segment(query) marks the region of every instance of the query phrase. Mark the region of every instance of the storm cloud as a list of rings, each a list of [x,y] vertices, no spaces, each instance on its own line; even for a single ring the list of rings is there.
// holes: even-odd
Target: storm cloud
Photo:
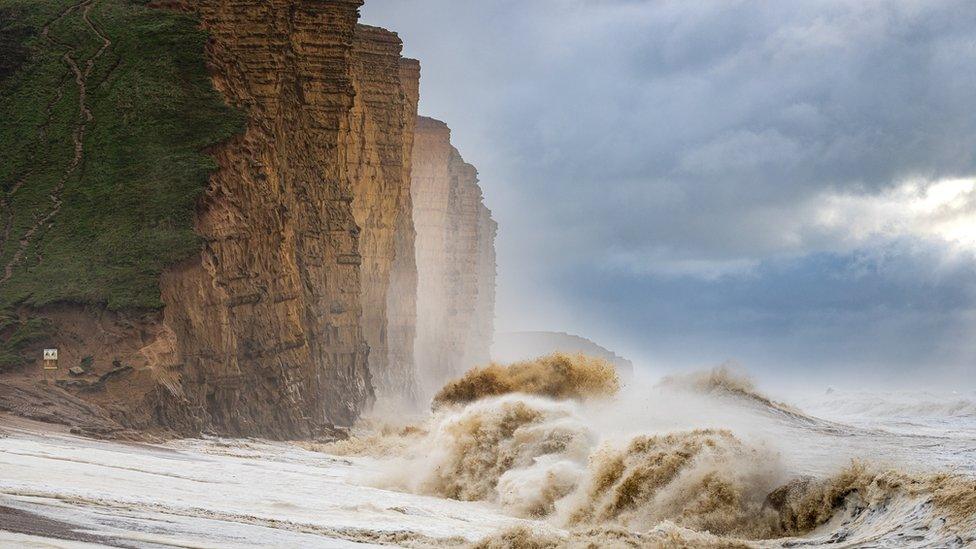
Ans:
[[[976,3],[965,1],[667,1],[559,0],[460,2],[452,0],[367,0],[364,20],[398,30],[406,43],[406,54],[422,59],[422,112],[449,121],[462,154],[480,169],[488,200],[500,223],[500,326],[516,328],[551,328],[590,333],[633,353],[659,360],[674,360],[685,349],[715,349],[701,361],[730,357],[771,364],[821,363],[839,368],[882,363],[906,372],[927,356],[951,369],[972,365],[973,354],[956,343],[963,326],[973,328],[976,225]],[[671,340],[640,335],[664,327]],[[782,288],[803,288],[792,298],[777,292]],[[851,334],[851,325],[874,326]],[[789,349],[804,351],[803,361]]]

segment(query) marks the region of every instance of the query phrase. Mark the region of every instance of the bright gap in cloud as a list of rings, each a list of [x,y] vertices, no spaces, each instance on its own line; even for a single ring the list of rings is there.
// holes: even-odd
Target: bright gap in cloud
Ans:
[[[800,204],[774,210],[769,218],[776,221],[755,229],[772,233],[773,248],[749,254],[717,257],[663,247],[649,247],[638,249],[612,249],[607,252],[609,269],[670,277],[687,276],[711,280],[727,276],[750,276],[764,261],[804,257],[811,254],[823,253],[844,255],[873,249],[894,242],[921,241],[943,247],[947,254],[963,253],[970,255],[976,253],[976,177],[934,181],[914,180],[905,182],[875,194],[828,192],[817,195]],[[755,216],[757,211],[745,211],[740,215]]]
[[[845,245],[853,247],[860,246],[871,240],[913,238],[940,239],[952,246],[971,251],[976,250],[976,179],[951,179],[934,182],[909,181],[878,195],[828,195],[815,211],[814,223],[817,228],[824,231],[844,231],[848,234],[844,239]]]

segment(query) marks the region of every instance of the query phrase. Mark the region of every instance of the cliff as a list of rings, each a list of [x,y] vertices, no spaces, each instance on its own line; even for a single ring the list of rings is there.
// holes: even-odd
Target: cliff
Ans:
[[[477,275],[477,296],[468,340],[470,344],[466,347],[467,354],[462,364],[482,365],[489,361],[495,334],[494,320],[495,312],[497,261],[495,247],[498,225],[492,217],[489,209],[479,200],[478,216],[477,221],[478,225],[477,262],[475,271]]]
[[[100,5],[149,13],[158,23],[136,38],[161,47],[155,54],[164,60],[178,44],[166,31],[171,21],[197,24],[210,35],[195,61],[209,72],[211,89],[245,116],[242,131],[218,144],[207,143],[212,171],[203,193],[192,196],[186,218],[192,221],[193,251],[154,275],[156,309],[150,301],[115,312],[96,299],[82,306],[65,303],[68,293],[47,309],[19,309],[19,317],[44,318],[51,332],[37,343],[61,348],[64,367],[87,364],[85,374],[75,379],[58,372],[62,384],[108,409],[127,427],[159,426],[187,434],[203,432],[283,438],[308,437],[354,421],[373,396],[363,325],[360,273],[360,231],[353,213],[354,188],[349,159],[355,98],[354,43],[360,1],[206,0],[165,3],[193,16],[134,7],[127,2],[107,2]],[[129,66],[131,51],[120,51],[113,61],[98,44],[132,32],[121,26],[103,31],[91,4],[67,5],[62,15],[93,36],[93,48],[77,47],[81,96],[94,103],[104,91],[94,86],[85,94],[85,73]],[[207,122],[164,110],[160,121],[152,118],[154,104],[130,112],[129,124],[152,123],[151,132],[173,127],[183,133]],[[125,134],[125,125],[109,126],[104,141],[96,142],[81,128],[75,132],[77,166]],[[47,260],[35,268],[43,274],[61,272],[59,265]],[[158,82],[163,90],[175,94],[183,84],[179,80]],[[85,281],[89,274],[84,268],[71,268],[72,279]],[[107,257],[124,256],[129,247],[122,243]],[[137,272],[112,271],[126,282]],[[169,159],[171,151],[159,148],[148,151]],[[107,226],[86,226],[87,233],[107,231]],[[161,226],[151,225],[140,230],[156,235]],[[90,223],[90,217],[71,216],[71,222]],[[125,226],[122,237],[143,234]],[[60,26],[50,26],[49,35],[62,34]],[[101,256],[88,256],[92,264],[100,267]],[[78,200],[64,195],[65,208]],[[395,143],[398,158],[404,145]]]
[[[159,275],[169,266],[195,255],[201,246],[193,228],[194,211],[214,168],[214,160],[204,151],[243,131],[243,114],[230,108],[213,87],[203,55],[207,37],[194,19],[122,1],[82,2],[63,0],[40,2],[0,0],[0,52],[5,68],[0,78],[0,215],[0,371],[21,367],[36,358],[26,347],[52,331],[38,310],[69,305],[141,314],[161,308]]]
[[[465,162],[450,142],[450,129],[442,122],[421,116],[418,121],[415,138],[412,182],[418,273],[416,356],[423,388],[429,394],[438,390],[445,381],[459,375],[471,367],[488,361],[493,329],[495,270],[494,245],[495,225],[485,207],[475,168]]]
[[[42,373],[131,427],[161,424],[159,389],[169,384],[168,369],[156,369],[158,353],[172,341],[173,332],[163,323],[161,277],[166,268],[198,256],[202,241],[194,226],[195,213],[217,163],[206,151],[245,131],[245,116],[215,90],[206,63],[205,48],[208,38],[196,19],[120,0],[27,2],[0,1],[0,44],[20,53],[0,81],[0,195],[0,371],[3,385],[33,383],[40,377],[40,350],[48,346],[61,349],[61,371]],[[177,427],[199,433],[206,412],[180,409],[185,400],[162,408],[174,411]],[[11,407],[45,415],[43,408],[65,400],[57,393],[48,398],[35,398],[27,408]],[[48,385],[40,384],[23,394],[44,394]],[[12,391],[4,391],[0,409],[7,408]],[[190,426],[189,417],[202,418]]]
[[[352,210],[358,227],[362,263],[360,269],[362,320],[364,335],[369,347],[369,368],[380,400],[405,397],[409,402],[416,394],[412,349],[414,308],[411,300],[401,301],[402,297],[415,295],[416,264],[413,254],[413,231],[409,182],[412,137],[419,96],[419,64],[401,58],[402,43],[394,32],[358,24],[353,42],[352,73],[355,95],[346,147],[352,191]]]
[[[346,147],[355,92],[351,68],[359,0],[321,2],[204,0],[191,3],[211,37],[206,53],[216,89],[249,116],[244,134],[213,151],[218,167],[196,220],[196,230],[205,240],[200,256],[164,274],[162,291],[166,327],[174,333],[172,348],[164,349],[175,361],[161,397],[177,402],[162,406],[164,424],[229,433],[283,437],[308,436],[333,424],[350,425],[373,394],[367,363],[368,348],[361,327],[359,231],[352,212],[353,191]]]
[[[394,255],[389,288],[387,294],[387,335],[389,354],[387,375],[379,374],[378,390],[387,403],[394,408],[416,405],[420,398],[415,351],[417,312],[418,271],[415,245],[416,239],[411,188],[414,141],[417,118],[416,111],[419,99],[420,63],[412,59],[400,59],[400,70],[401,83],[409,108],[403,110],[404,117],[402,174],[400,182],[400,207],[397,213],[394,243]]]
[[[374,402],[396,408],[420,400],[418,357],[432,384],[486,359],[492,333],[495,225],[483,203],[476,172],[450,145],[447,127],[418,117],[420,63],[401,57],[402,43],[393,32],[357,24],[360,0],[162,0],[146,6],[121,0],[76,3],[65,1],[8,13],[0,0],[0,48],[13,54],[0,76],[7,118],[17,120],[0,134],[11,146],[3,150],[0,260],[0,387],[0,408],[85,427],[78,409],[105,435],[111,428],[278,438],[311,438],[351,424]],[[42,373],[39,355],[47,346],[60,349],[60,370]]]

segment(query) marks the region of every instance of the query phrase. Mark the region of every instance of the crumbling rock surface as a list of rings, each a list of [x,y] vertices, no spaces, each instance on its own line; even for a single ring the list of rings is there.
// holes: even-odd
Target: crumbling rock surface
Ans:
[[[359,239],[362,261],[360,272],[363,331],[370,350],[369,367],[380,401],[403,396],[408,399],[416,393],[412,356],[408,354],[412,344],[413,309],[410,301],[403,302],[402,297],[415,294],[415,278],[405,278],[416,272],[412,243],[413,233],[409,187],[410,157],[405,145],[412,142],[413,122],[416,117],[419,68],[411,74],[408,68],[415,64],[401,58],[402,43],[395,33],[379,28],[358,24],[353,44],[352,72],[355,95],[346,147],[349,173],[352,187],[352,210],[360,231]],[[399,278],[394,285],[394,267]]]
[[[417,404],[420,396],[415,355],[418,273],[415,244],[416,239],[411,188],[411,178],[417,106],[419,97],[420,64],[418,60],[401,58],[399,66],[401,83],[409,108],[403,110],[404,124],[402,151],[401,199],[397,213],[394,243],[394,256],[390,284],[387,294],[387,334],[389,355],[388,359],[389,367],[386,374],[378,374],[380,380],[377,384],[381,397],[393,406]]]
[[[169,268],[160,279],[162,311],[109,312],[96,307],[65,306],[29,314],[49,322],[53,335],[29,350],[34,357],[47,345],[61,349],[63,367],[39,386],[40,360],[13,378],[0,380],[0,402],[17,403],[38,391],[106,433],[120,428],[180,435],[212,434],[287,439],[322,437],[353,423],[374,400],[394,406],[419,403],[421,373],[428,396],[450,377],[487,360],[493,327],[495,224],[483,202],[476,172],[450,144],[446,124],[418,117],[420,63],[400,56],[402,45],[395,33],[357,24],[360,0],[158,0],[151,5],[193,13],[210,35],[206,56],[215,89],[248,118],[244,133],[209,151],[217,165],[197,212],[194,231],[202,238],[199,255]],[[59,412],[35,412],[11,403],[12,412],[70,424]]]
[[[488,362],[493,330],[495,274],[494,241],[496,226],[484,204],[475,168],[465,162],[450,142],[450,129],[443,122],[420,116],[416,128],[411,190],[413,198],[419,284],[417,302],[418,316],[416,352],[418,368],[425,392],[429,395],[439,389],[446,380],[456,377],[471,367]]]
[[[212,37],[207,51],[216,89],[248,115],[245,134],[212,152],[218,165],[197,218],[196,229],[205,241],[200,257],[170,270],[161,280],[166,324],[174,335],[157,355],[169,381],[158,394],[161,423],[181,431],[290,438],[311,436],[334,425],[350,425],[373,396],[367,361],[368,348],[361,329],[359,230],[352,215],[353,198],[346,152],[354,90],[351,67],[359,0],[205,0],[181,3],[183,8],[196,13]]]
[[[79,398],[49,383],[42,381],[16,380],[6,380],[0,387],[0,413],[9,413],[20,417],[42,422],[67,426],[80,434],[97,437],[125,438],[126,434],[124,427],[110,417],[109,413],[91,401]]]

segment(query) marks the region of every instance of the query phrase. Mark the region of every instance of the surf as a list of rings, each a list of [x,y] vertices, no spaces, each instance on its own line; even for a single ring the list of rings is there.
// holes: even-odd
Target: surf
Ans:
[[[647,547],[676,545],[753,547],[781,546],[799,543],[815,546],[855,546],[869,542],[892,547],[911,539],[911,544],[959,548],[976,540],[976,480],[964,473],[901,469],[868,453],[829,461],[797,450],[804,438],[822,446],[834,439],[867,440],[889,434],[819,418],[762,393],[752,380],[726,367],[665,379],[649,386],[622,387],[611,366],[589,357],[556,354],[506,366],[494,364],[448,383],[435,398],[431,416],[405,430],[360,433],[323,451],[381,458],[381,473],[368,480],[378,487],[450,499],[488,503],[513,517],[542,521],[553,529],[513,528],[481,540],[481,547],[623,545]],[[658,406],[634,404],[657,401]]]

